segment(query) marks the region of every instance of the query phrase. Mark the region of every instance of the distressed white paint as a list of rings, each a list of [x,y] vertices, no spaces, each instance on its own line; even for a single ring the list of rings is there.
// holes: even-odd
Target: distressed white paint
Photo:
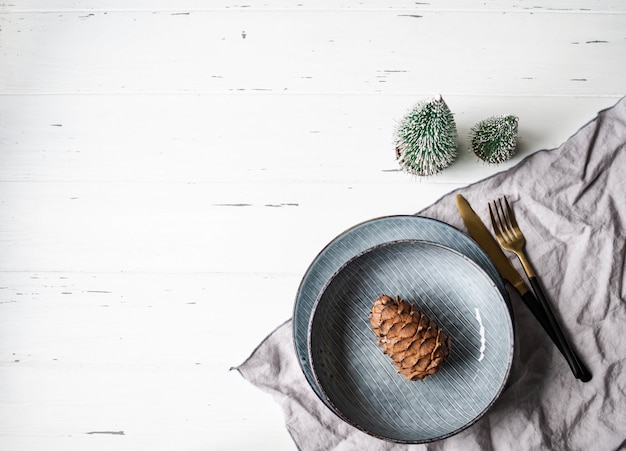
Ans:
[[[416,212],[450,191],[509,167],[536,150],[556,147],[599,111],[614,104],[626,91],[626,7],[619,1],[545,2],[516,1],[354,2],[219,1],[63,0],[18,0],[0,5],[0,444],[1,450],[196,449],[294,449],[278,407],[265,393],[251,387],[229,368],[242,362],[266,334],[289,317],[300,278],[315,254],[338,233],[360,221],[379,215]],[[460,154],[458,160],[442,174],[422,180],[397,172],[391,143],[394,124],[416,100],[441,93],[458,120]],[[518,156],[495,168],[481,163],[467,151],[467,132],[477,121],[496,114],[516,114],[520,119]]]

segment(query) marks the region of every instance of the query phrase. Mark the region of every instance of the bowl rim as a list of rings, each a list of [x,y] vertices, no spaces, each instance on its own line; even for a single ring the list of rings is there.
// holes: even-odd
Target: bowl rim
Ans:
[[[455,435],[469,428],[485,415],[499,398],[506,387],[511,373],[515,349],[515,329],[514,320],[508,296],[502,292],[499,286],[483,268],[463,253],[439,243],[434,243],[427,240],[413,239],[401,239],[387,241],[367,248],[346,261],[329,277],[316,298],[309,320],[307,330],[307,350],[309,362],[313,376],[324,402],[336,416],[357,429],[373,437],[390,442],[405,444],[421,444],[435,442]],[[312,338],[312,328],[318,307],[324,294],[333,281],[349,266],[355,261],[370,253],[382,248],[395,246],[399,244],[421,244],[440,248],[457,256],[479,273],[498,295],[498,300],[502,303],[505,310],[508,314],[506,314],[508,337],[511,344],[506,360],[506,366],[497,390],[493,394],[491,398],[484,408],[469,421],[460,427],[440,436],[425,439],[407,440],[382,435],[368,430],[353,420],[337,407],[324,388],[315,367],[311,344]]]
[[[333,237],[315,256],[301,277],[296,293],[292,313],[292,344],[294,348],[298,364],[306,379],[317,397],[326,405],[327,402],[319,391],[313,376],[308,353],[308,344],[304,343],[307,351],[303,353],[300,348],[302,344],[298,333],[308,336],[308,324],[314,310],[314,305],[311,306],[311,310],[306,318],[302,318],[306,323],[306,327],[298,327],[298,318],[304,315],[299,314],[304,303],[302,298],[312,272],[321,264],[326,253],[337,246],[342,239],[353,236],[358,237],[355,233],[363,227],[370,226],[386,221],[399,221],[393,226],[403,228],[408,227],[408,220],[414,225],[424,225],[434,226],[454,235],[455,239],[459,239],[476,254],[480,256],[483,263],[489,267],[491,273],[489,277],[495,282],[505,298],[510,314],[514,317],[513,307],[503,279],[490,258],[486,253],[471,237],[455,226],[441,220],[417,214],[405,214],[385,215],[367,219],[355,224]],[[421,240],[435,244],[447,246],[436,239],[421,238]],[[381,242],[375,245],[384,244],[392,239]],[[322,293],[323,285],[319,292]],[[354,253],[350,258],[354,258]]]

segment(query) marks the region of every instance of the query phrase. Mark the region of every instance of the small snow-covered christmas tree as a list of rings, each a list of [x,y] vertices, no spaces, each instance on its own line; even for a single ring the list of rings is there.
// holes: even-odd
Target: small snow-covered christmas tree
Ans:
[[[518,117],[511,115],[505,116],[496,116],[488,118],[479,122],[470,131],[469,138],[471,145],[471,150],[481,159],[490,164],[497,164],[508,160],[515,154],[518,126]]]
[[[450,165],[455,159],[457,155],[457,130],[453,115],[441,95],[430,100],[422,101],[415,105],[399,123],[395,133],[395,146],[396,158],[402,168],[409,173],[421,176],[428,176],[439,172]]]

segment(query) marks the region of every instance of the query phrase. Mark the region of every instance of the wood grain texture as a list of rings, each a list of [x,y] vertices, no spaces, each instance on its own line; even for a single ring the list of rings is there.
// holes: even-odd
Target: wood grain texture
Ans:
[[[340,93],[345,94],[388,93],[408,95],[459,94],[503,95],[514,85],[516,94],[585,95],[601,92],[618,96],[622,87],[620,78],[603,77],[605,67],[594,63],[597,58],[626,53],[626,43],[622,28],[626,13],[549,14],[492,12],[470,13],[463,11],[429,11],[418,17],[386,11],[241,11],[236,13],[225,11],[197,11],[182,15],[159,11],[97,12],[69,11],[56,14],[13,13],[3,15],[3,31],[13,37],[4,44],[4,62],[8,70],[2,70],[0,82],[13,93],[256,93]],[[613,63],[623,70],[623,60]]]
[[[510,167],[537,150],[557,147],[600,110],[610,106],[626,92],[626,6],[618,1],[550,2],[511,1],[361,2],[212,1],[82,0],[18,0],[0,6],[0,449],[133,449],[294,449],[277,405],[228,369],[242,362],[269,331],[289,317],[300,278],[318,251],[345,228],[374,217],[417,212],[448,192]],[[420,179],[401,173],[394,161],[392,135],[395,124],[417,100],[441,93],[455,115],[459,132],[459,158],[439,176]],[[516,114],[520,119],[518,155],[499,167],[482,164],[467,149],[467,133],[480,119],[499,114]]]
[[[423,11],[435,10],[440,11],[453,11],[457,10],[473,12],[488,11],[504,11],[561,12],[566,14],[596,12],[625,12],[626,8],[622,3],[609,0],[596,0],[574,5],[566,0],[550,0],[539,3],[529,0],[508,1],[460,0],[438,0],[427,2],[408,2],[404,0],[392,0],[382,3],[378,0],[362,0],[356,3],[346,0],[322,0],[293,2],[286,0],[251,1],[240,3],[229,0],[214,0],[209,3],[196,0],[178,0],[175,8],[169,0],[135,0],[131,2],[123,0],[107,0],[103,1],[85,0],[19,0],[3,6],[12,11],[42,12],[71,10],[76,11],[134,11],[138,10],[159,11],[176,11],[182,14],[186,11],[227,10],[239,11],[256,10],[291,10],[298,11],[321,10],[326,11],[345,10],[350,11],[357,10],[394,11],[398,10]]]

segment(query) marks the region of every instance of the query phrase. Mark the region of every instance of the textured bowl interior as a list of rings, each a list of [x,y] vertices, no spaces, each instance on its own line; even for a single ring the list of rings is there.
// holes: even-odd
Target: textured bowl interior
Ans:
[[[508,297],[502,280],[490,259],[478,245],[466,235],[450,225],[434,219],[412,215],[395,215],[372,219],[356,225],[336,237],[316,256],[304,275],[295,299],[293,315],[293,335],[295,348],[303,373],[314,391],[323,402],[328,405],[316,382],[309,362],[308,329],[314,306],[322,290],[334,273],[349,260],[369,248],[386,242],[407,239],[422,240],[444,245],[465,255],[478,264],[494,281],[508,301]]]
[[[475,422],[492,404],[502,391],[509,373],[513,355],[513,326],[507,303],[497,285],[479,266],[462,254],[437,244],[417,241],[399,241],[376,246],[351,260],[332,277],[319,298],[310,323],[310,359],[317,384],[336,413],[349,423],[370,434],[391,441],[410,443],[422,443],[440,439],[457,433]],[[389,359],[377,345],[368,318],[374,300],[382,294],[399,295],[415,305],[438,324],[451,339],[451,352],[439,372],[423,381],[408,381],[398,374]]]

